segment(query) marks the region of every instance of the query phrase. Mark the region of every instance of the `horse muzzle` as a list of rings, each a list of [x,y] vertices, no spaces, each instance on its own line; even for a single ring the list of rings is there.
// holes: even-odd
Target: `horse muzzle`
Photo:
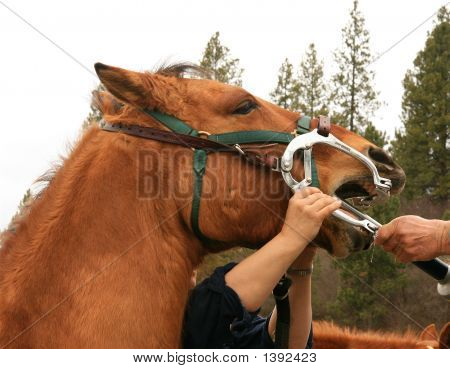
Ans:
[[[359,199],[362,205],[377,202],[384,202],[389,198],[392,185],[391,180],[387,178],[381,177],[374,163],[367,157],[335,137],[329,133],[329,129],[323,128],[329,126],[329,119],[321,115],[318,128],[314,130],[296,137],[289,143],[281,159],[281,170],[284,180],[289,187],[294,191],[310,186],[312,183],[312,147],[316,144],[326,144],[355,158],[361,162],[368,168],[372,175],[373,183],[373,190],[369,197]],[[343,201],[342,208],[346,211],[338,210],[332,213],[335,217],[353,226],[362,228],[373,235],[382,225],[364,213],[356,209],[347,202]],[[303,151],[304,159],[304,166],[305,178],[299,182],[290,174],[294,164],[294,155],[299,150]]]

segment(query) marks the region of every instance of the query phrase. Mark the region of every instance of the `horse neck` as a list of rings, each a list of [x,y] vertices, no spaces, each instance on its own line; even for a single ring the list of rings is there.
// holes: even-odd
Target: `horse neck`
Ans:
[[[93,128],[87,132],[40,198],[36,200],[28,215],[18,227],[16,233],[6,241],[0,256],[0,344],[4,344],[47,312],[53,311],[11,345],[34,347],[37,343],[42,347],[60,346],[75,347],[89,346],[94,347],[175,347],[179,344],[184,305],[188,295],[189,281],[193,266],[199,263],[200,248],[180,224],[179,210],[171,200],[154,198],[148,201],[137,198],[137,156],[130,147],[130,143],[117,135],[110,135]],[[58,337],[62,327],[66,334]],[[10,314],[15,311],[21,314]]]

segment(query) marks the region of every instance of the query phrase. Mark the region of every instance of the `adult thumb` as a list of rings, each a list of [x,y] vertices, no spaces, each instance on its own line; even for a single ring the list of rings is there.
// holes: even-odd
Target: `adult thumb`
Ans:
[[[389,223],[385,225],[382,226],[378,231],[374,240],[375,245],[382,245],[387,241],[388,241],[393,234],[395,230],[396,226],[396,218]]]

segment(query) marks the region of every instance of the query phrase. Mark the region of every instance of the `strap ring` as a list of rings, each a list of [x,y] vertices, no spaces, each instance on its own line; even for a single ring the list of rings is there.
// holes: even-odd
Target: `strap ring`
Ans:
[[[211,136],[211,133],[210,133],[206,131],[198,131],[198,136],[205,135],[207,137]]]

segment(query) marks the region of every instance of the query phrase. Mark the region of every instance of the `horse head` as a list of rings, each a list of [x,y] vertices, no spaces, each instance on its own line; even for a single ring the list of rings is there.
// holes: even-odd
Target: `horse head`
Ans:
[[[282,108],[253,95],[240,87],[223,84],[213,80],[194,78],[183,78],[182,73],[186,71],[185,65],[168,68],[155,73],[140,73],[96,63],[96,71],[101,81],[112,96],[106,93],[97,96],[98,104],[108,122],[118,122],[158,128],[163,127],[144,111],[158,111],[177,118],[206,135],[248,130],[269,130],[281,132],[293,132],[300,115]],[[282,225],[290,194],[279,173],[250,165],[237,155],[226,153],[213,153],[208,155],[203,184],[199,217],[199,227],[208,240],[204,246],[215,251],[239,245],[252,248],[260,247],[277,233]],[[158,192],[151,191],[151,196],[161,197],[163,188],[176,206],[183,207],[182,216],[185,228],[192,232],[190,204],[192,200],[194,182],[192,170],[192,151],[179,146],[163,145],[159,142],[128,138],[129,142],[139,142],[135,149],[146,152],[141,161],[149,157],[164,161],[163,169],[152,168],[146,175],[151,183],[158,182]],[[371,173],[363,164],[346,154],[324,145],[317,145],[313,149],[321,190],[328,194],[336,194],[345,198],[355,196],[371,195],[374,190]],[[337,125],[332,125],[330,133],[372,160],[381,175],[392,181],[391,194],[400,193],[406,179],[403,170],[393,160],[387,152],[360,136]],[[334,255],[342,257],[350,253],[367,248],[371,240],[371,235],[330,216],[324,223],[314,242]],[[252,148],[263,153],[281,156],[285,148],[282,144],[272,145],[270,141]],[[296,160],[294,174],[300,178],[303,174],[302,160]],[[142,198],[146,197],[145,191],[138,191]]]

